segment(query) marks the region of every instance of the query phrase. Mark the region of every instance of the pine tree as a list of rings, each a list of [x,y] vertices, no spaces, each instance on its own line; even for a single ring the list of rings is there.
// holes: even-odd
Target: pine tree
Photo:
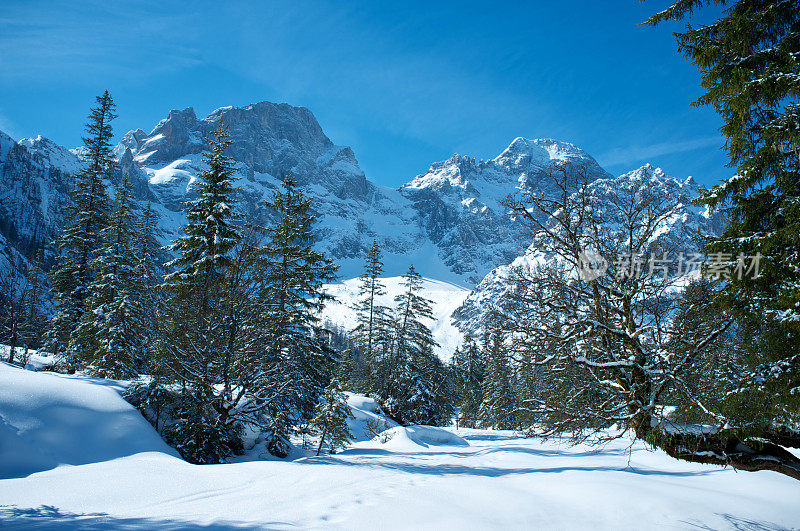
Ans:
[[[229,441],[233,438],[236,427],[220,421],[216,406],[220,405],[216,386],[221,380],[220,369],[224,362],[227,346],[225,328],[226,297],[230,295],[225,288],[226,275],[231,264],[231,252],[240,240],[240,230],[235,224],[233,180],[235,169],[233,161],[225,152],[231,142],[225,125],[221,123],[208,140],[212,150],[204,154],[206,167],[198,177],[195,190],[200,197],[185,204],[187,223],[172,249],[179,256],[166,266],[174,270],[165,276],[165,289],[171,295],[159,355],[184,389],[185,404],[178,422],[168,432],[169,437],[185,458],[193,462],[218,462],[230,453]],[[200,443],[197,438],[202,438],[207,442]]]
[[[71,195],[72,203],[65,212],[65,225],[55,243],[59,253],[51,274],[56,310],[48,331],[48,347],[53,353],[62,355],[69,371],[74,370],[79,352],[70,351],[68,346],[73,332],[82,318],[89,295],[89,284],[94,280],[91,265],[100,253],[103,246],[102,234],[108,223],[109,203],[103,182],[114,168],[111,147],[112,130],[111,121],[116,117],[113,99],[107,91],[97,98],[97,107],[92,109],[86,129],[88,135],[83,139],[89,165],[75,176],[75,186]]]
[[[388,308],[379,304],[377,298],[386,295],[386,289],[380,278],[383,268],[380,249],[376,241],[374,241],[367,255],[363,272],[359,278],[359,299],[353,307],[357,314],[358,323],[353,332],[353,340],[355,364],[364,367],[364,386],[371,391],[375,383],[383,376],[375,371],[381,364],[381,358],[390,350],[391,322]]]
[[[156,349],[154,347],[158,341],[158,326],[164,307],[165,297],[161,286],[163,274],[162,248],[158,240],[158,216],[149,202],[136,222],[136,230],[132,244],[136,258],[135,275],[135,282],[138,289],[138,299],[142,308],[147,309],[140,315],[140,333],[143,349],[141,353],[142,360],[146,365],[155,364]]]
[[[742,419],[736,428],[743,434],[754,437],[758,446],[765,440],[781,446],[800,447],[800,432],[796,429],[800,404],[800,233],[800,110],[797,99],[800,92],[800,40],[797,36],[800,25],[800,7],[796,1],[742,0],[731,2],[696,0],[679,0],[665,10],[653,16],[645,23],[654,26],[666,21],[690,19],[709,3],[729,4],[717,20],[709,24],[687,24],[685,31],[676,33],[678,49],[702,71],[701,85],[706,91],[693,105],[711,105],[724,121],[720,130],[727,140],[724,147],[737,174],[710,190],[701,200],[707,206],[724,212],[729,223],[721,237],[707,241],[707,252],[738,265],[738,258],[762,255],[757,278],[754,271],[731,275],[715,301],[735,318],[748,354],[740,359],[741,380],[721,410],[727,416]],[[786,457],[756,460],[751,453],[728,460],[743,469],[774,469],[800,479],[797,462],[789,465]]]
[[[89,286],[90,296],[86,303],[87,309],[70,340],[70,349],[79,355],[92,374],[107,378],[130,378],[137,375],[142,366],[143,353],[145,349],[144,322],[149,309],[137,273],[138,259],[133,245],[136,237],[136,229],[133,214],[134,204],[131,198],[131,182],[124,176],[115,193],[114,209],[110,216],[110,222],[101,235],[105,245],[100,255],[92,262],[93,280]]]
[[[416,356],[405,362],[400,382],[406,392],[404,399],[400,404],[401,420],[406,424],[444,425],[448,423],[452,416],[453,411],[452,388],[446,365],[430,350],[426,350],[423,354]]]
[[[337,380],[333,379],[326,388],[323,395],[315,408],[315,415],[311,422],[312,427],[320,436],[319,444],[315,455],[320,455],[323,445],[327,442],[331,455],[339,449],[346,447],[353,438],[347,423],[348,419],[354,418],[349,406]]]
[[[468,339],[463,347],[456,350],[450,364],[453,381],[453,388],[454,402],[459,408],[459,421],[462,426],[476,428],[480,405],[483,400],[483,387],[486,371],[486,362],[480,350],[473,340]]]
[[[296,186],[293,177],[289,174],[284,180],[282,190],[277,191],[268,206],[278,215],[275,225],[267,229],[269,241],[261,252],[262,274],[257,295],[257,304],[263,311],[261,320],[264,363],[268,370],[268,376],[262,384],[263,388],[280,389],[279,396],[274,397],[270,406],[275,441],[286,440],[291,424],[312,418],[314,407],[324,388],[331,379],[335,365],[335,353],[328,347],[327,332],[321,325],[319,313],[325,302],[332,298],[323,291],[323,285],[335,278],[335,267],[325,255],[313,249],[314,239],[312,229],[315,218],[311,210],[311,203]]]
[[[390,351],[377,362],[377,379],[373,391],[379,396],[388,414],[399,422],[406,424],[439,424],[445,422],[451,414],[450,388],[446,368],[433,352],[437,345],[430,330],[423,320],[433,320],[432,302],[421,295],[423,284],[422,278],[412,265],[403,277],[403,291],[394,298],[397,304],[395,319],[396,323]]]
[[[397,305],[397,326],[394,341],[395,352],[398,357],[414,357],[433,349],[436,344],[429,328],[421,320],[433,320],[432,302],[420,294],[423,287],[423,282],[422,278],[412,264],[404,275],[402,283],[403,291],[394,298]]]
[[[483,386],[483,399],[480,405],[478,415],[482,427],[498,429],[513,429],[517,428],[516,416],[517,402],[515,395],[512,370],[503,330],[495,323],[485,337],[484,348],[486,352],[487,368]]]

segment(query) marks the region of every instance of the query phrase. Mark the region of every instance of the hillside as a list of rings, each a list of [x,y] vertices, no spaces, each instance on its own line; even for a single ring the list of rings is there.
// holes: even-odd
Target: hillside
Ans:
[[[431,330],[434,338],[438,344],[436,351],[438,356],[446,361],[461,342],[461,333],[456,327],[452,318],[453,311],[459,307],[471,292],[466,288],[453,284],[426,278],[423,283],[421,295],[432,301],[434,320],[424,322]],[[352,308],[359,298],[359,282],[357,278],[337,284],[326,285],[326,292],[335,297],[335,300],[327,304],[322,314],[323,319],[349,332],[353,330],[357,324],[357,314]],[[386,289],[386,295],[376,298],[377,304],[391,308],[397,306],[393,299],[403,291],[402,277],[390,277],[380,279]]]

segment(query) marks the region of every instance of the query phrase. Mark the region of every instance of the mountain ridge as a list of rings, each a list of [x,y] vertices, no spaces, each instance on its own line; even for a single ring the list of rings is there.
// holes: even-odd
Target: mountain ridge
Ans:
[[[233,141],[229,153],[238,165],[237,187],[245,216],[256,222],[268,222],[269,214],[262,204],[280,184],[282,177],[290,172],[313,202],[317,215],[318,247],[339,262],[341,279],[355,277],[360,271],[362,256],[376,238],[385,251],[388,275],[401,275],[412,262],[430,277],[473,287],[493,268],[514,258],[526,245],[520,233],[506,215],[501,201],[519,187],[532,186],[547,164],[578,160],[588,161],[596,178],[607,175],[591,157],[572,144],[549,139],[515,138],[498,157],[484,161],[457,154],[444,161],[432,163],[429,169],[395,190],[368,180],[351,147],[335,145],[309,109],[283,103],[259,102],[240,107],[224,106],[199,119],[192,107],[172,110],[148,132],[140,128],[125,132],[113,151],[118,163],[114,180],[126,173],[134,184],[134,196],[140,203],[153,202],[162,218],[161,226],[166,240],[176,236],[182,221],[182,203],[192,195],[192,183],[203,165],[201,153],[207,148],[204,138],[221,120],[227,125]],[[69,176],[80,169],[81,148],[68,150],[41,136],[18,141],[42,167],[58,168],[59,202],[64,203],[63,191],[69,188]],[[35,194],[29,202],[40,211],[49,199]],[[56,213],[49,218],[48,234],[61,221]]]
[[[244,107],[222,106],[200,119],[192,108],[171,111],[148,132],[140,128],[125,132],[113,150],[117,165],[107,185],[110,189],[125,174],[133,183],[134,197],[141,206],[150,203],[160,217],[159,227],[165,243],[177,236],[185,220],[182,210],[183,202],[192,197],[194,180],[203,167],[202,153],[207,147],[204,138],[222,121],[227,125],[233,142],[229,153],[237,164],[236,188],[244,216],[251,222],[270,223],[270,214],[264,203],[290,172],[315,206],[317,246],[339,264],[340,282],[360,275],[364,255],[375,239],[383,249],[386,277],[401,276],[412,262],[424,277],[475,289],[454,314],[463,333],[476,331],[474,323],[488,297],[501,297],[501,273],[526,254],[529,243],[522,227],[509,216],[502,200],[518,191],[548,184],[547,174],[556,165],[583,166],[591,182],[609,182],[639,173],[662,183],[671,180],[697,195],[699,189],[694,181],[677,181],[649,164],[616,178],[607,172],[587,153],[571,143],[552,139],[528,139],[516,136],[498,156],[485,160],[457,154],[436,163],[395,190],[368,180],[351,147],[336,145],[326,134],[309,109],[261,101]],[[0,184],[8,197],[0,205],[0,246],[30,258],[40,248],[53,241],[63,220],[63,207],[68,204],[72,175],[82,168],[81,148],[69,150],[42,136],[16,142],[0,131]],[[53,248],[48,247],[47,259],[52,259]]]

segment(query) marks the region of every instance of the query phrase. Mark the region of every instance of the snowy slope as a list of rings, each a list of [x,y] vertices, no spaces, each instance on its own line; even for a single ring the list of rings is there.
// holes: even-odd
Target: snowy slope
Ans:
[[[557,440],[519,439],[511,432],[420,428],[390,429],[394,437],[360,442],[336,456],[306,457],[293,461],[255,461],[221,465],[193,466],[173,456],[146,422],[103,381],[34,373],[0,366],[0,456],[0,493],[0,527],[5,529],[356,529],[613,529],[691,528],[714,529],[786,529],[800,524],[800,483],[772,472],[747,473],[675,460],[623,439],[602,449],[585,446],[570,447]],[[373,407],[362,398],[350,399],[353,406],[366,413]],[[75,465],[51,468],[60,462]]]
[[[449,359],[455,349],[460,345],[462,334],[454,325],[451,316],[454,310],[459,307],[470,293],[468,289],[451,283],[425,278],[421,295],[432,300],[434,319],[426,323],[431,329],[438,346],[436,353],[444,360]],[[327,304],[322,313],[322,318],[340,328],[350,331],[357,325],[357,314],[352,308],[358,300],[359,280],[355,278],[336,284],[325,285],[326,292],[335,297],[334,301]],[[395,308],[394,297],[403,292],[402,277],[389,277],[381,279],[386,289],[386,295],[377,298],[377,304],[391,308]]]
[[[78,465],[109,460],[141,453],[157,452],[165,457],[178,455],[163,442],[147,421],[118,394],[119,386],[109,380],[96,380],[27,371],[0,362],[0,478],[20,477],[66,465]]]

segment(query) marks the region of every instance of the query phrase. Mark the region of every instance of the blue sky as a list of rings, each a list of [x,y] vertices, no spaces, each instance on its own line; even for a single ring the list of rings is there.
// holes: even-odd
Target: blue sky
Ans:
[[[455,152],[479,158],[495,157],[516,137],[554,138],[574,143],[595,157],[608,170],[616,175],[650,161],[677,178],[691,175],[708,186],[731,174],[718,131],[721,122],[711,109],[689,107],[700,92],[697,69],[677,53],[671,32],[682,27],[676,24],[653,29],[636,25],[668,2],[631,0],[536,2],[287,2],[83,1],[3,0],[0,12],[0,128],[16,138],[41,134],[67,146],[78,145],[86,115],[95,95],[108,87],[118,104],[117,134],[139,127],[148,131],[172,109],[193,106],[200,117],[218,107],[267,100],[309,107],[334,143],[351,146],[370,180],[396,187]]]

